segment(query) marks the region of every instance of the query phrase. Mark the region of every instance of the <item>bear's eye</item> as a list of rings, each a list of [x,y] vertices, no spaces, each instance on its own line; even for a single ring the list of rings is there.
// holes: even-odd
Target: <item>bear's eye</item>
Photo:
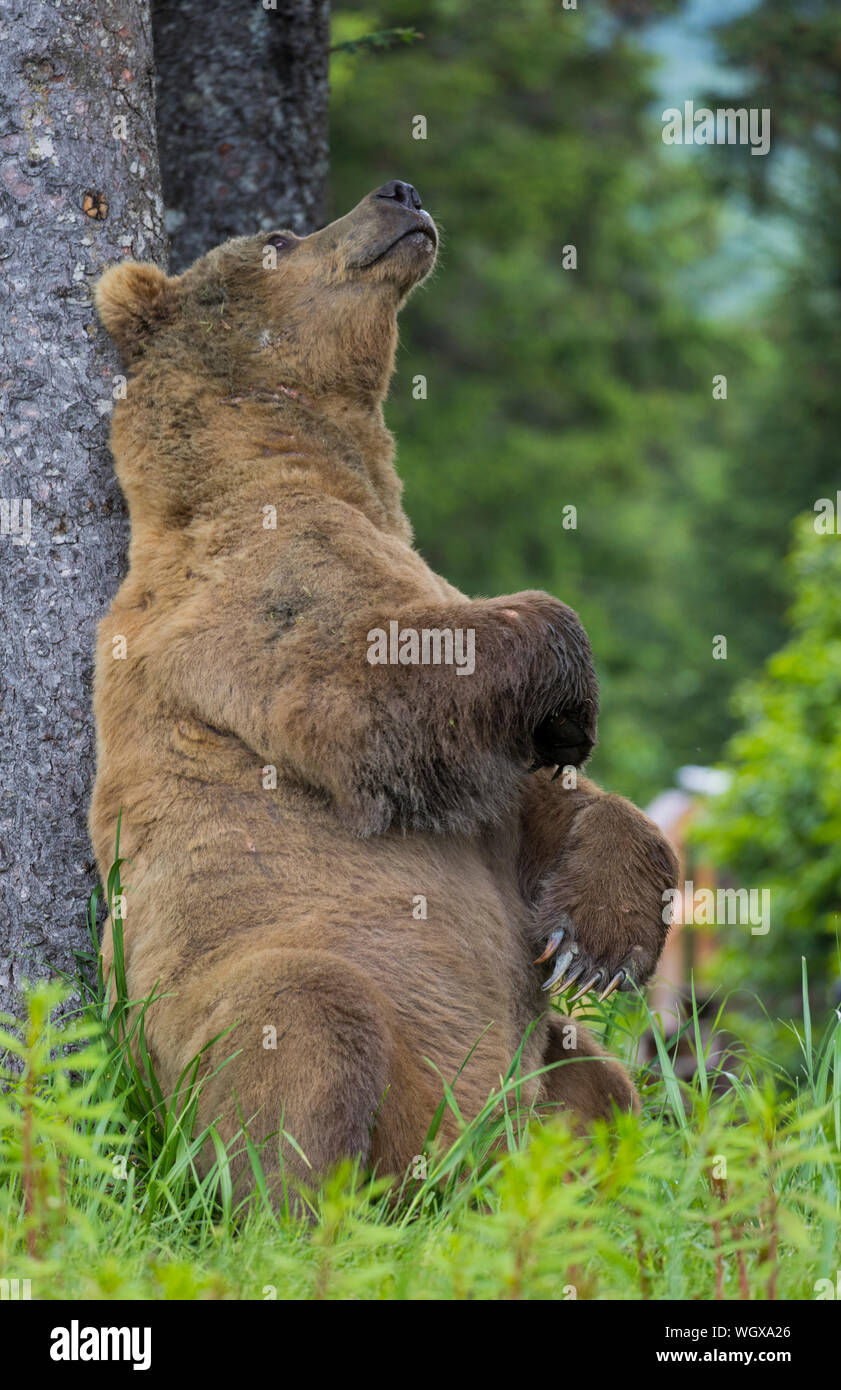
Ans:
[[[265,244],[273,247],[279,250],[288,249],[294,244],[295,238],[290,234],[277,232],[268,234],[265,240]]]

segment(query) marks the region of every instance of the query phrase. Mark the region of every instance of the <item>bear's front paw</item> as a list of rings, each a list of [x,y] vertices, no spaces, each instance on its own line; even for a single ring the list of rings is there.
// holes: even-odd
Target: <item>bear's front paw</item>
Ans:
[[[526,647],[526,659],[519,658],[517,663],[522,715],[526,722],[526,749],[531,757],[533,770],[545,766],[582,766],[595,746],[598,710],[598,685],[593,666],[589,640],[577,614],[571,608],[541,591],[525,591],[507,598],[491,601],[489,606],[498,618],[520,635]]]
[[[532,737],[534,758],[531,771],[544,767],[557,766],[556,778],[563,768],[571,766],[578,768],[587,761],[595,745],[595,732],[582,727],[581,723],[561,711],[556,711],[537,726]]]
[[[616,989],[643,985],[656,967],[668,930],[670,893],[677,881],[678,867],[676,855],[657,827],[632,805],[619,797],[603,796],[584,809],[576,819],[556,870],[544,881],[536,903],[539,939],[545,945],[536,964],[552,963],[543,988],[552,996],[577,986],[573,999],[595,990],[603,1001]]]

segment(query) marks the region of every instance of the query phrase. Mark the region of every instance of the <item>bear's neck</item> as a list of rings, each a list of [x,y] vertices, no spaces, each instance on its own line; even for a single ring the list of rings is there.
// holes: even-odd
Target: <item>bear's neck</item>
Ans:
[[[311,488],[359,507],[377,527],[410,542],[412,531],[401,505],[402,486],[393,464],[394,440],[386,426],[379,401],[340,394],[309,395],[292,383],[272,382],[272,389],[248,386],[226,395],[209,386],[193,403],[187,428],[167,428],[159,417],[145,429],[137,418],[115,412],[113,448],[116,459],[126,456],[125,426],[133,433],[131,456],[144,455],[142,468],[133,463],[130,478],[121,477],[134,527],[163,524],[184,526],[201,517],[250,508],[258,496],[266,504],[282,505],[284,491]],[[188,493],[174,480],[190,480]]]

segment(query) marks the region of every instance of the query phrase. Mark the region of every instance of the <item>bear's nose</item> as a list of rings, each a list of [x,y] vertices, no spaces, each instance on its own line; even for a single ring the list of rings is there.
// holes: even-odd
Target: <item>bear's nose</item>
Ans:
[[[413,185],[400,180],[390,180],[375,191],[373,196],[380,198],[394,200],[400,205],[411,209],[418,210],[422,207],[421,197]]]

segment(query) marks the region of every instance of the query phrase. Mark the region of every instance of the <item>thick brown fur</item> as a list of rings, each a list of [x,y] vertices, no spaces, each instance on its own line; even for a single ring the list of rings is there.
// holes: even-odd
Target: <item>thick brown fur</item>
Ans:
[[[389,1172],[403,1172],[420,1149],[443,1088],[431,1061],[449,1082],[476,1046],[454,1089],[463,1115],[475,1115],[504,1073],[530,1024],[522,1071],[564,1061],[528,1090],[530,1098],[571,1108],[583,1122],[636,1102],[630,1079],[581,1029],[568,1046],[540,988],[550,968],[533,962],[561,921],[576,952],[602,969],[601,984],[621,965],[640,983],[651,973],[663,944],[662,894],[675,880],[674,857],[659,833],[635,807],[579,778],[574,790],[529,765],[584,761],[595,740],[597,693],[587,637],[572,610],[540,591],[471,601],[430,570],[413,547],[381,409],[393,366],[398,308],[434,263],[437,236],[427,215],[399,202],[387,186],[310,238],[259,235],[226,243],[171,280],[153,266],[117,265],[97,285],[99,313],[130,368],[127,397],[115,410],[111,445],[131,516],[130,569],[99,631],[95,696],[99,763],[89,822],[101,873],[109,872],[119,811],[127,888],[124,933],[129,994],[165,993],[146,1016],[151,1055],[166,1089],[210,1037],[237,1025],[213,1056],[238,1055],[203,1089],[199,1115],[230,1136],[244,1117],[257,1140],[282,1126],[306,1153],[311,1169],[284,1143],[289,1173],[308,1178],[353,1153]],[[461,628],[475,631],[475,673],[461,677],[453,665],[370,665],[367,634],[396,620],[401,628]]]

